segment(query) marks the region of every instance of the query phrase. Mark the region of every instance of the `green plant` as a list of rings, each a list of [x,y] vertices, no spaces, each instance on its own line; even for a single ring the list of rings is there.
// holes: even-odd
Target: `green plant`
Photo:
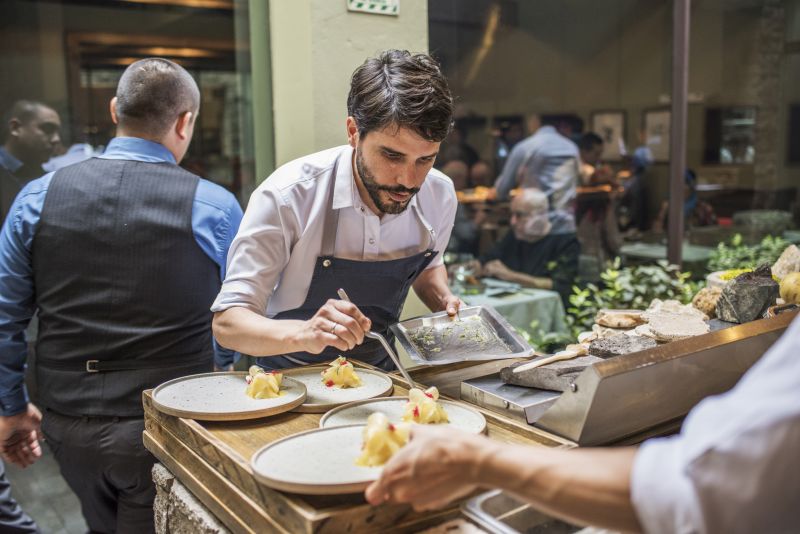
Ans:
[[[690,281],[691,273],[682,271],[675,265],[670,265],[665,261],[660,261],[655,264],[621,267],[620,259],[616,258],[601,275],[602,282],[600,286],[589,283],[585,288],[573,287],[567,318],[573,336],[592,327],[595,316],[600,309],[646,309],[653,299],[675,299],[687,304],[701,285]]]
[[[764,237],[760,243],[752,246],[744,245],[741,234],[735,234],[729,243],[719,243],[716,249],[712,254],[707,266],[710,272],[737,269],[753,269],[765,263],[772,265],[779,258],[782,253],[791,243],[780,237],[768,235]]]
[[[535,320],[530,323],[529,330],[518,330],[529,345],[536,350],[541,352],[548,353],[556,352],[568,344],[575,342],[575,336],[567,332],[546,332],[540,325],[539,320]]]

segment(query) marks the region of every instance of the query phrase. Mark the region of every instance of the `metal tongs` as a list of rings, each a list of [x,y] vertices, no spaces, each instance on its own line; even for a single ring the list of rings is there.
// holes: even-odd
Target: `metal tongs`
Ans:
[[[408,383],[410,387],[414,387],[414,381],[403,366],[392,348],[385,338],[379,333],[373,331],[365,332],[366,337],[378,340],[386,351],[404,378]],[[337,292],[339,297],[343,300],[348,302],[352,302],[345,291],[340,288]]]

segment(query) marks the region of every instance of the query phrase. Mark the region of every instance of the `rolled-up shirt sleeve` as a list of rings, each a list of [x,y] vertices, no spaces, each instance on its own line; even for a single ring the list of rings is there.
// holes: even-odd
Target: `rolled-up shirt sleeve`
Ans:
[[[286,201],[277,190],[267,187],[256,190],[252,195],[237,234],[229,250],[226,276],[220,292],[211,308],[215,313],[234,307],[244,307],[260,314],[265,314],[267,305],[282,272],[288,263],[290,255],[290,240],[286,235],[295,231],[298,225],[296,217]]]
[[[680,437],[666,439],[651,440],[641,445],[637,453],[631,477],[631,494],[633,503],[644,531],[650,533],[686,533],[699,532],[692,527],[699,523],[696,494],[690,480],[685,473],[685,463],[682,452]]]

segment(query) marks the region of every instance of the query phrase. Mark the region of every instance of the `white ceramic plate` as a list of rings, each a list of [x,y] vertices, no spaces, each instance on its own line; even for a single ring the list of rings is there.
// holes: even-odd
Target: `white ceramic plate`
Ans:
[[[376,399],[356,402],[341,406],[330,411],[323,416],[320,422],[320,427],[325,428],[356,424],[365,425],[368,417],[375,412],[383,412],[391,422],[400,422],[407,402],[407,397],[392,397],[390,398]],[[448,415],[449,422],[442,425],[453,427],[464,431],[478,434],[484,432],[486,427],[486,421],[483,415],[478,411],[451,401],[439,400]]]
[[[258,450],[252,457],[250,463],[256,478],[265,485],[278,490],[309,495],[329,495],[357,493],[362,491],[379,476],[382,467],[363,467],[353,464],[360,454],[364,424],[311,430],[293,435],[274,442]]]
[[[209,421],[254,419],[289,411],[303,403],[306,398],[306,386],[301,382],[284,375],[281,388],[284,394],[279,397],[271,399],[251,399],[245,392],[247,385],[245,381],[246,372],[219,372],[186,376],[166,382],[155,388],[152,395],[154,403],[159,410],[170,415]]]
[[[335,407],[355,401],[370,399],[391,394],[393,387],[391,379],[384,373],[366,369],[356,368],[356,372],[362,381],[362,385],[356,388],[346,388],[328,387],[321,381],[321,372],[329,367],[325,365],[289,369],[284,371],[294,379],[303,383],[307,390],[307,398],[303,404],[293,410],[297,412],[310,413],[323,413]]]

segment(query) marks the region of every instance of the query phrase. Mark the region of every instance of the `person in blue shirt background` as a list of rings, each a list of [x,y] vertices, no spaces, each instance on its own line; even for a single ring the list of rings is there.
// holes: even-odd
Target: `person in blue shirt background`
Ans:
[[[31,180],[42,176],[45,172],[42,165],[50,159],[60,141],[60,118],[57,112],[45,104],[35,101],[19,100],[5,113],[3,124],[3,146],[0,146],[0,223],[4,220],[11,204],[24,185]]]
[[[152,504],[155,491],[150,474],[154,459],[141,443],[144,426],[140,392],[172,378],[230,366],[233,354],[213,344],[210,307],[224,278],[228,248],[238,229],[243,212],[232,194],[178,166],[190,143],[200,103],[199,89],[187,71],[171,61],[150,57],[131,64],[123,74],[109,108],[118,132],[104,154],[46,175],[26,185],[14,201],[0,235],[0,451],[4,459],[26,467],[41,455],[39,436],[45,436],[67,482],[78,495],[89,529],[102,532],[153,532]],[[29,401],[24,382],[26,352],[23,330],[36,310],[39,314],[36,370],[39,409]]]

